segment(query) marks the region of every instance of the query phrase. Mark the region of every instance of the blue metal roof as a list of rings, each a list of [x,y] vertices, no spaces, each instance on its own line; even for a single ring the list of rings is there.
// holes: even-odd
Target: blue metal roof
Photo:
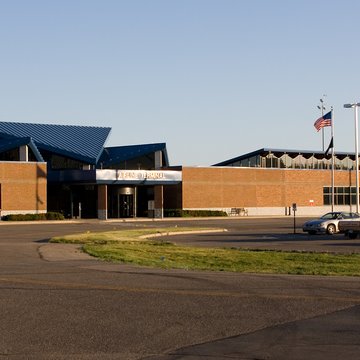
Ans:
[[[76,126],[72,125],[37,124],[29,123],[0,122],[0,138],[9,139],[31,137],[39,150],[45,150],[91,164],[96,164],[103,150],[104,144],[112,128],[104,127]]]
[[[134,145],[114,147],[109,147],[105,148],[99,160],[105,167],[110,165],[117,164],[123,161],[129,160],[143,156],[153,153],[157,151],[162,151],[164,155],[165,159],[165,164],[162,166],[167,166],[169,165],[166,148],[166,143],[153,143],[155,144],[150,144]]]

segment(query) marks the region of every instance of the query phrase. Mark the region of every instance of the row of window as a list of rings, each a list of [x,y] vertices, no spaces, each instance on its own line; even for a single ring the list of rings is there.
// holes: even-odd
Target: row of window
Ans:
[[[356,187],[334,187],[334,205],[355,205],[356,203]],[[332,199],[332,188],[330,187],[324,187],[323,190],[323,201],[324,205],[331,205]]]
[[[288,154],[284,154],[278,158],[273,154],[269,154],[265,156],[258,155],[237,161],[231,164],[231,166],[244,167],[280,168],[301,169],[331,169],[332,165],[332,161],[331,158],[325,158],[319,159],[313,156],[307,158],[300,154],[294,158],[289,156]],[[335,170],[352,170],[355,166],[355,161],[348,156],[341,160],[335,157]]]

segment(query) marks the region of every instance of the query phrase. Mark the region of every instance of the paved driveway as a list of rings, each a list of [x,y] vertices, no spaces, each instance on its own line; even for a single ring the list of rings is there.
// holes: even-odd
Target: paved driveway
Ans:
[[[328,359],[357,358],[360,348],[360,335],[359,317],[360,291],[359,278],[284,276],[198,272],[179,270],[167,271],[104,263],[87,257],[77,256],[76,249],[48,248],[47,239],[55,234],[107,230],[121,227],[158,226],[159,223],[88,222],[69,224],[8,225],[0,224],[0,358],[23,359],[227,359],[265,358],[270,359]],[[229,227],[235,242],[252,222],[206,220],[201,223]],[[271,233],[289,233],[289,225],[281,219],[272,226],[268,220],[263,220],[258,228],[258,234]],[[193,227],[196,222],[182,223]],[[202,242],[213,240],[201,237]],[[249,232],[256,237],[256,229]]]
[[[229,231],[221,233],[205,234],[194,234],[174,236],[164,239],[180,244],[193,246],[216,247],[226,247],[248,249],[264,249],[273,250],[296,251],[340,253],[348,254],[353,253],[360,253],[360,238],[354,239],[349,239],[342,234],[328,235],[310,235],[299,232],[295,234],[291,233],[261,232],[255,234],[234,228],[229,228]]]

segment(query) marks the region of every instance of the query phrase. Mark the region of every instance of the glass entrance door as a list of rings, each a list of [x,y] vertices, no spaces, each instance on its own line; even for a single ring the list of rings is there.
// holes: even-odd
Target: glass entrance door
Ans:
[[[134,188],[128,187],[119,187],[115,186],[109,188],[108,193],[108,218],[128,218],[136,216],[135,209],[135,192]]]
[[[118,196],[118,200],[119,218],[126,218],[133,217],[134,215],[133,210],[134,212],[134,202],[133,204],[134,199],[132,194],[119,194]]]

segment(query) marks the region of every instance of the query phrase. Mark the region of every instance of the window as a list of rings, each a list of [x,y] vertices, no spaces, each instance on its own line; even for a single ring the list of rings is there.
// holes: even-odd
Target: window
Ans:
[[[334,187],[334,204],[337,205],[352,205],[356,204],[356,188],[354,187]],[[332,190],[331,187],[324,187],[323,190],[323,199],[324,205],[331,205]]]
[[[290,156],[286,154],[285,154],[281,156],[280,161],[280,168],[291,168],[292,166],[292,160]]]
[[[257,167],[259,164],[259,156],[253,156],[255,157],[251,157],[249,160],[249,166],[252,167]]]
[[[303,157],[300,155],[298,155],[295,159],[294,157],[294,161],[293,161],[295,169],[300,169],[304,167],[303,164]]]
[[[0,160],[3,161],[19,161],[20,159],[19,153],[19,149],[17,148],[15,149],[6,151],[0,154]]]
[[[279,159],[273,154],[268,154],[266,157],[266,167],[269,168],[278,168],[279,166]]]

